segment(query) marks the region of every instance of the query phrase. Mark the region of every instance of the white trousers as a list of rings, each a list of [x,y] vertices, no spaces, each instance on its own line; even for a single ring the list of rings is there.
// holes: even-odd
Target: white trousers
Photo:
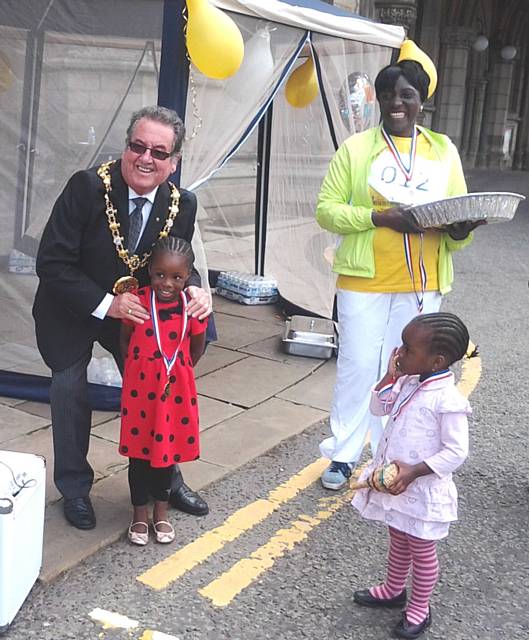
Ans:
[[[334,390],[330,419],[332,435],[320,444],[321,454],[331,460],[342,462],[356,462],[360,458],[368,431],[370,435],[371,448],[374,455],[386,421],[373,415],[369,411],[371,388],[385,373],[392,348],[401,346],[401,336],[404,326],[418,314],[415,293],[372,293],[356,292],[337,289],[337,300],[339,331],[339,343],[336,380]],[[430,313],[439,311],[442,297],[439,292],[424,292],[423,313]]]

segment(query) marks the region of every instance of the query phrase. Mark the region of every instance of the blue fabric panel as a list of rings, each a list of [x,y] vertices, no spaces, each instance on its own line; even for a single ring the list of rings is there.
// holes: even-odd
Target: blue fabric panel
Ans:
[[[2,396],[45,403],[49,403],[49,390],[51,382],[50,377],[19,373],[0,370],[0,395]],[[88,386],[88,393],[90,405],[93,410],[110,411],[120,411],[120,404],[121,388],[90,383]]]
[[[161,51],[160,73],[158,91],[158,105],[172,109],[178,113],[184,123],[185,121],[189,74],[189,62],[186,55],[187,51],[184,33],[185,22],[182,13],[186,0],[164,0],[164,6]],[[181,163],[179,163],[175,172],[170,177],[171,181],[179,187],[181,175]]]
[[[319,0],[279,0],[283,3],[293,6],[298,6],[304,8],[313,9],[321,12],[343,17],[348,17],[355,16],[353,17],[363,20],[372,21],[369,19],[341,8],[326,3]]]

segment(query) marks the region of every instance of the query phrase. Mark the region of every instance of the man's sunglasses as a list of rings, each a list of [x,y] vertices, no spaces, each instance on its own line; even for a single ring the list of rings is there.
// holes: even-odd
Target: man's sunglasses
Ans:
[[[134,154],[143,155],[148,149],[151,155],[154,159],[163,161],[169,158],[174,153],[147,147],[137,142],[131,142],[127,143],[129,148]]]

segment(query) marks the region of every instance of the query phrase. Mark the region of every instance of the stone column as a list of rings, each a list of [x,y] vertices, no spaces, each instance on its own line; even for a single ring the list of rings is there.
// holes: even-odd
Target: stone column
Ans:
[[[528,53],[524,67],[523,88],[522,109],[517,139],[514,155],[513,169],[529,170],[529,53]]]
[[[499,47],[491,49],[491,64],[485,102],[485,112],[480,144],[479,154],[477,160],[477,165],[481,167],[492,167],[501,168],[504,164],[504,153],[503,148],[504,138],[507,122],[513,71],[513,61],[506,61],[501,58]]]
[[[376,14],[376,18],[379,22],[403,26],[412,38],[417,18],[417,4],[416,0],[375,0]]]
[[[374,4],[375,0],[334,0],[333,5],[343,8],[351,12],[361,16],[370,18],[375,19],[375,8]]]
[[[461,144],[464,114],[464,106],[466,102],[466,93],[467,71],[470,47],[475,39],[475,34],[473,30],[462,27],[446,27],[441,34],[441,46],[438,69],[439,77],[436,101],[436,110],[433,121],[433,128],[448,135],[459,149]]]
[[[469,122],[467,143],[465,144],[466,154],[466,163],[468,167],[472,167],[476,166],[479,148],[481,131],[482,127],[485,101],[485,97],[487,85],[487,80],[482,79],[473,82],[473,94],[471,108],[471,112]]]

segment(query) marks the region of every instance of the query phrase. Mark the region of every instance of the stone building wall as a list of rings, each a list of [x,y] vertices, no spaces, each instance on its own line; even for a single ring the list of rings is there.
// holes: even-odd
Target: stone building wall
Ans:
[[[408,33],[432,58],[437,65],[439,76],[439,87],[433,98],[426,103],[423,119],[425,125],[448,134],[458,146],[466,167],[483,167],[529,169],[529,47],[526,36],[529,26],[529,3],[512,0],[374,0],[334,0],[334,4],[386,23],[403,25]],[[486,39],[487,46],[480,48],[477,42],[478,36]],[[514,59],[509,58],[514,48],[516,52]]]

